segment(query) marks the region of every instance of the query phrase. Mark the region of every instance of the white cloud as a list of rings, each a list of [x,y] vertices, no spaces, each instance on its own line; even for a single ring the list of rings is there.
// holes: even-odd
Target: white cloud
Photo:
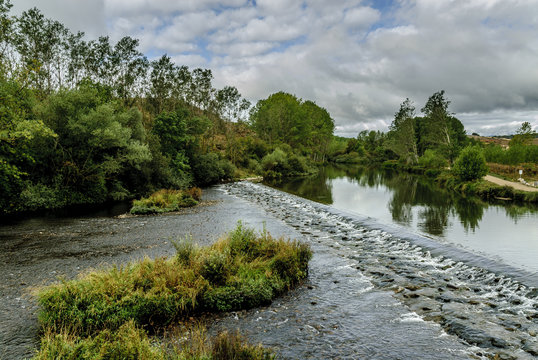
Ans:
[[[302,98],[311,99],[328,110],[335,119],[339,134],[353,135],[364,129],[386,129],[401,102],[408,96],[419,110],[431,94],[443,88],[452,103],[450,107],[463,122],[470,132],[514,131],[524,120],[538,127],[538,68],[535,63],[538,56],[538,0],[460,0],[448,1],[426,0],[395,0],[394,6],[380,10],[371,6],[375,1],[347,0],[336,1],[314,0],[256,0],[256,7],[250,0],[188,0],[178,1],[156,0],[108,0],[92,2],[77,0],[17,0],[17,6],[38,6],[49,16],[55,17],[72,27],[78,25],[97,35],[107,32],[116,40],[126,35],[139,38],[144,52],[169,54],[179,65],[184,64],[194,67],[209,67],[213,70],[216,86],[234,85],[253,102],[281,90],[291,92]],[[83,11],[69,10],[75,2]]]

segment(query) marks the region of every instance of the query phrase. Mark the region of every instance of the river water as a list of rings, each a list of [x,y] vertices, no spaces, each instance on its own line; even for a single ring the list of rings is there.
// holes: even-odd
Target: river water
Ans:
[[[314,177],[294,179],[270,185],[285,191],[355,214],[370,216],[376,222],[404,228],[414,233],[423,235],[439,243],[453,245],[496,263],[510,266],[522,272],[532,280],[533,284],[538,285],[538,205],[516,205],[500,201],[495,204],[488,204],[474,197],[466,198],[440,188],[424,177],[403,173],[358,167],[325,167]]]
[[[210,333],[238,329],[253,342],[273,347],[282,359],[532,359],[538,356],[538,292],[532,284],[534,276],[523,268],[474,253],[450,240],[448,226],[440,226],[444,233],[431,235],[421,227],[414,228],[403,223],[374,216],[373,212],[336,207],[337,192],[323,190],[323,186],[334,190],[343,177],[326,177],[321,190],[309,192],[310,197],[322,196],[325,204],[308,200],[264,185],[244,182],[224,185],[205,190],[203,205],[178,213],[159,216],[119,217],[113,212],[82,216],[37,218],[22,220],[0,226],[0,359],[19,359],[30,356],[38,345],[37,308],[33,294],[35,288],[53,281],[58,277],[71,278],[92,268],[124,263],[147,256],[152,257],[174,254],[170,241],[190,234],[201,245],[210,243],[223,233],[232,229],[239,220],[260,230],[264,227],[273,235],[295,238],[310,244],[314,253],[307,282],[266,307],[221,315],[207,324]],[[473,221],[467,232],[480,233],[480,222]],[[389,193],[381,182],[370,187]],[[517,222],[521,223],[523,211],[517,210]],[[387,207],[386,203],[374,202],[376,208]],[[299,192],[310,184],[294,189]]]

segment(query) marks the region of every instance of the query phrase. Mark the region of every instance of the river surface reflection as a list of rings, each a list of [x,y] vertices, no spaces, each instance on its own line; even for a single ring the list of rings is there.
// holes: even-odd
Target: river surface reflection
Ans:
[[[534,274],[538,274],[538,207],[534,205],[521,205],[501,203],[489,204],[476,198],[466,198],[452,192],[441,189],[428,179],[412,174],[360,167],[339,167],[329,166],[321,169],[317,176],[286,180],[269,185],[305,198],[332,206],[337,209],[369,216],[384,224],[396,224],[410,229],[414,232],[430,237],[440,242],[453,244],[491,259]]]

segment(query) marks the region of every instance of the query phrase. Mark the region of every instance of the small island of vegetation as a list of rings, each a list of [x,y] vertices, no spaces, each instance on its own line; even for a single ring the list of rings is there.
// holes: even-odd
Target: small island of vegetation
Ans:
[[[307,245],[273,238],[265,231],[259,234],[239,223],[236,229],[221,240],[206,248],[195,247],[189,240],[175,243],[177,254],[172,258],[146,259],[140,262],[86,274],[77,280],[67,281],[42,289],[38,295],[41,308],[40,318],[43,334],[40,351],[34,359],[83,358],[101,359],[118,358],[175,359],[227,359],[231,358],[252,359],[271,359],[271,352],[260,347],[246,345],[235,335],[221,335],[204,346],[188,343],[182,348],[154,345],[158,338],[149,338],[150,334],[157,334],[166,327],[201,314],[246,309],[268,304],[277,296],[300,283],[307,275],[311,251]]]

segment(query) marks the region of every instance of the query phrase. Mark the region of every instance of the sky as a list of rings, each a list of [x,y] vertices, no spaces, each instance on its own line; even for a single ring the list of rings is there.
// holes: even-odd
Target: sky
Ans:
[[[354,137],[362,130],[387,130],[402,102],[407,98],[413,101],[418,115],[430,95],[443,89],[450,103],[449,109],[464,125],[468,134],[493,135],[513,133],[526,120],[538,131],[538,0],[221,0],[13,0],[12,15],[36,6],[47,16],[63,23],[73,31],[84,31],[89,39],[108,34],[114,42],[127,35],[140,40],[140,50],[151,60],[167,54],[178,64],[211,69],[214,75],[214,87],[221,88],[227,85],[236,86],[243,96],[254,103],[278,91],[289,92],[305,100],[312,100],[329,111],[335,122],[337,135]]]

